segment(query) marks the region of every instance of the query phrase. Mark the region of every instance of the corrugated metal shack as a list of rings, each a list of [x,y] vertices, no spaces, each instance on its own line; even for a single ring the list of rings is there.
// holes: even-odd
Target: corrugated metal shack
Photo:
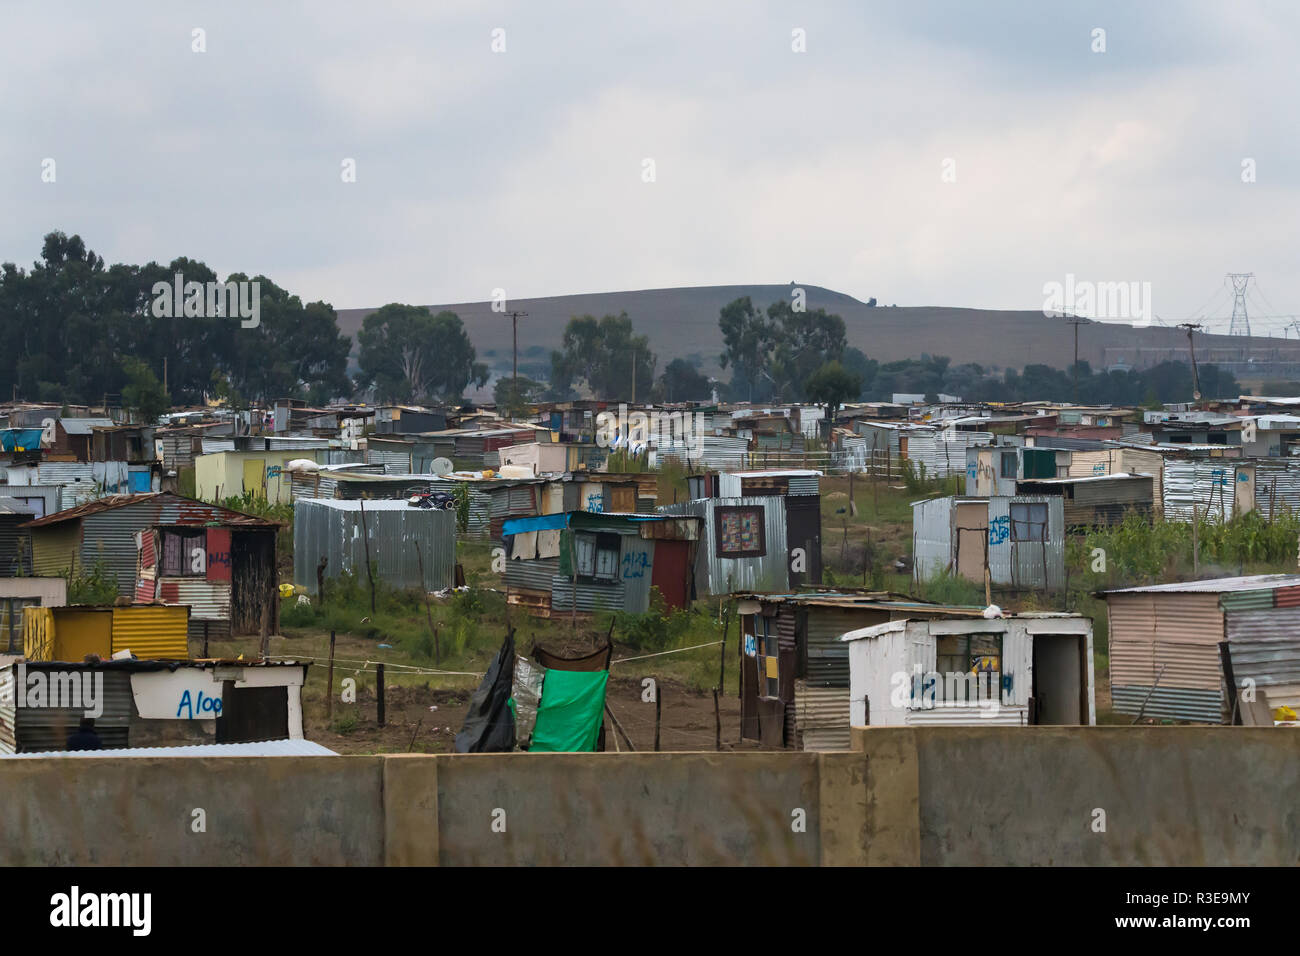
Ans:
[[[229,593],[229,628],[234,634],[259,633],[264,612],[273,633],[278,627],[278,608],[275,545],[279,523],[166,492],[106,497],[29,523],[35,571],[41,575],[59,575],[69,568],[83,573],[101,561],[109,575],[117,580],[119,595],[138,598],[143,592],[140,577],[141,532],[159,532],[164,566],[192,584],[184,594],[154,591],[151,599],[184,604],[187,597],[198,599],[207,611],[213,596],[200,590],[220,583]]]
[[[693,515],[701,519],[701,543],[695,558],[695,589],[698,596],[728,594],[734,591],[785,591],[789,589],[789,573],[794,557],[790,552],[787,539],[786,496],[754,496],[702,499],[662,506],[658,510],[661,514],[678,516]]]
[[[0,754],[62,752],[86,711],[87,690],[95,695],[100,714],[94,718],[94,728],[106,750],[192,744],[216,744],[303,739],[301,690],[309,664],[288,661],[246,661],[104,660],[97,663],[24,661],[14,657],[0,657]]]
[[[315,593],[317,589],[317,569],[323,557],[328,559],[324,576],[332,579],[347,571],[364,581],[367,573],[367,551],[375,579],[395,588],[441,591],[454,584],[456,517],[455,512],[411,507],[403,500],[300,499],[295,506],[294,543],[294,583]]]
[[[809,584],[820,585],[822,578],[820,472],[805,469],[723,472],[716,477],[717,496],[725,498],[780,495],[786,497],[786,537],[792,551],[789,573],[789,587],[796,588]],[[802,548],[802,561],[794,550]]]
[[[1300,575],[1253,575],[1105,591],[1109,614],[1111,692],[1116,712],[1150,717],[1216,723],[1228,721],[1232,716],[1220,644],[1227,642],[1234,684],[1244,696],[1248,687],[1270,710],[1284,705],[1300,710]]]
[[[54,577],[15,577],[0,579],[0,653],[20,653],[23,646],[25,627],[25,608],[35,606],[61,606],[66,604],[67,588],[65,579]]]
[[[36,508],[14,499],[0,496],[0,577],[26,576],[32,574],[31,546],[29,532],[22,526],[36,518]]]
[[[658,588],[667,609],[687,607],[692,597],[692,566],[699,536],[699,520],[693,517],[576,511],[506,520],[503,532],[507,550],[506,579],[507,602],[542,618],[574,611],[576,569],[576,600],[579,613],[603,610],[644,613],[650,609],[650,588]]]
[[[849,649],[850,687],[850,719],[852,726],[949,726],[1095,725],[1092,620],[1081,615],[1058,613],[1029,613],[989,619],[967,614],[961,617],[943,615],[920,619],[912,616],[848,632],[841,637]]]
[[[166,606],[155,604],[135,604],[122,606],[101,606],[79,605],[27,607],[24,611],[25,619],[23,653],[28,661],[83,661],[88,654],[107,660],[117,653],[128,652],[141,658],[183,661],[189,658],[187,623],[190,609],[186,606]]]
[[[1072,477],[1019,482],[1020,494],[1033,495],[1061,495],[1063,502],[1065,526],[1071,530],[1084,530],[1120,524],[1130,512],[1141,515],[1149,524],[1153,508],[1153,480],[1150,475],[1119,474],[1077,478]]]
[[[1065,585],[1065,529],[1063,500],[1060,496],[1022,495],[979,497],[943,497],[913,503],[914,580],[920,583],[946,571],[983,585],[988,574],[991,585],[1016,589],[1061,590]]]
[[[740,640],[738,651],[741,670],[742,736],[774,746],[810,750],[849,750],[849,647],[839,640],[844,633],[859,628],[915,616],[979,614],[980,608],[956,608],[928,603],[885,592],[855,592],[833,591],[771,594],[747,591],[736,593]]]

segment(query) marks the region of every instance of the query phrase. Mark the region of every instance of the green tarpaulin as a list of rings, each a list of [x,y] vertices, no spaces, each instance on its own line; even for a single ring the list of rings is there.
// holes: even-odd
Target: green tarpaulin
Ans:
[[[608,671],[579,672],[551,669],[546,672],[530,752],[594,752],[602,722]]]

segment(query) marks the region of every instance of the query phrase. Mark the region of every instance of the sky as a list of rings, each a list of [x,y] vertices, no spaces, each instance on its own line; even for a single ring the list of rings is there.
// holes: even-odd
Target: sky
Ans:
[[[1292,2],[811,2],[468,2],[52,2],[6,2],[0,39],[0,260],[31,266],[47,231],[75,232],[110,263],[197,258],[221,273],[263,274],[305,299],[345,307],[488,300],[500,288],[508,298],[695,285],[801,282],[898,305],[1042,309],[1048,282],[1148,282],[1153,313],[1166,324],[1231,313],[1225,272],[1254,272],[1252,314],[1300,314],[1300,126],[1298,122],[1300,5]]]

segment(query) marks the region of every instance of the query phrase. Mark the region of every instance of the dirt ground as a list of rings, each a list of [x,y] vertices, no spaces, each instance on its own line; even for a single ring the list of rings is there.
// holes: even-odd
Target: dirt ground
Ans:
[[[361,687],[356,705],[335,704],[334,721],[347,710],[356,709],[356,726],[347,733],[339,733],[326,721],[323,701],[312,701],[305,710],[306,737],[342,754],[397,753],[453,753],[453,741],[465,721],[471,690],[434,689],[430,686],[399,686],[386,689],[386,723],[381,729],[377,722],[377,701],[372,688]],[[712,693],[700,693],[673,681],[660,680],[660,749],[664,751],[711,751],[715,749],[715,713]],[[655,704],[643,702],[641,679],[611,676],[606,701],[637,752],[654,750]],[[733,695],[719,699],[723,750],[762,749],[757,741],[739,741],[740,712],[738,700]],[[620,749],[626,751],[627,744],[606,718],[606,750]]]

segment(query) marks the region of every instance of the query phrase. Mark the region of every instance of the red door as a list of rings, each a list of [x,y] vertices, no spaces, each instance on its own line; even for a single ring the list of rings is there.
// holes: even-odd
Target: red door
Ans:
[[[690,587],[689,542],[661,539],[656,541],[653,556],[651,585],[659,588],[668,608],[685,608],[689,602]]]

